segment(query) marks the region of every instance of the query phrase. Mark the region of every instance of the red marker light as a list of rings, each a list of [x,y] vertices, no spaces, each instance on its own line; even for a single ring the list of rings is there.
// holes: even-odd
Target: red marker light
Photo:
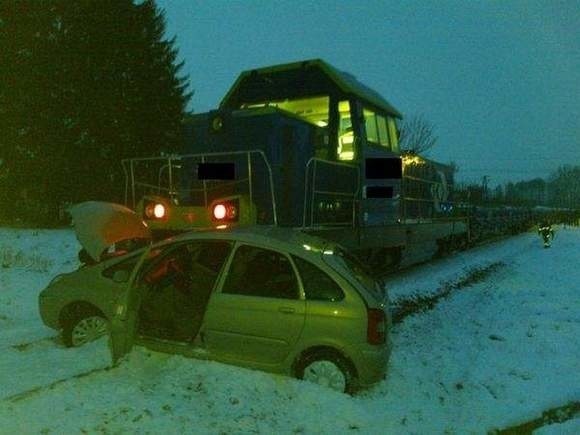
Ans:
[[[229,220],[233,220],[236,219],[237,215],[237,208],[233,205],[229,205],[227,208],[227,217]]]

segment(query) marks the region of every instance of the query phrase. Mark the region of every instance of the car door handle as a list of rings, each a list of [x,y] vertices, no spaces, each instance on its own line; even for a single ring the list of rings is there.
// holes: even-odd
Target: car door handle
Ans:
[[[279,312],[287,314],[291,314],[295,312],[295,309],[290,307],[280,307],[278,310]]]

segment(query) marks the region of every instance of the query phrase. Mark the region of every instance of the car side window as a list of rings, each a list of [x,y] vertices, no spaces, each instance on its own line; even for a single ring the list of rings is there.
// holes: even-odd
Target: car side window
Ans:
[[[192,269],[192,255],[186,245],[182,244],[175,247],[168,248],[155,260],[143,267],[139,280],[140,284],[155,290],[160,290],[164,288],[168,288],[172,285],[175,287],[183,288],[189,285],[190,277]]]
[[[206,291],[210,291],[231,249],[231,243],[224,241],[203,240],[179,245],[155,262],[146,268],[141,280],[147,287],[162,289],[170,285],[179,289],[190,292],[202,288]]]
[[[227,277],[223,287],[222,293],[262,297],[286,299],[299,299],[297,278],[288,257],[274,251],[246,245],[237,248]]]
[[[298,270],[304,287],[305,295],[307,300],[332,301],[339,301],[345,298],[342,290],[338,285],[328,274],[321,270],[316,266],[309,262],[300,258],[293,256],[293,260]]]
[[[226,260],[231,250],[232,245],[231,242],[218,240],[209,240],[201,242],[197,246],[195,259],[195,263],[200,266],[204,267],[216,274],[218,274]]]

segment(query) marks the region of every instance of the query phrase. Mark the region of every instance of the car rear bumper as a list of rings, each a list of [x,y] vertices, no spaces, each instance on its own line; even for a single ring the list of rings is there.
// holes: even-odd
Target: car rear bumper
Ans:
[[[391,343],[380,346],[374,346],[368,345],[360,346],[356,355],[352,358],[358,373],[358,383],[360,387],[368,387],[381,381],[384,379],[387,371],[387,367],[391,352]]]

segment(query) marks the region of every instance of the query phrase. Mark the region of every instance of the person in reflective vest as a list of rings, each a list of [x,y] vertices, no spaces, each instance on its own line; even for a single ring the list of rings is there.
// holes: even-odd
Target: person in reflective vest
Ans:
[[[547,248],[551,246],[551,241],[553,240],[554,236],[554,232],[552,228],[550,223],[546,222],[543,222],[538,225],[538,233],[541,237],[543,241],[544,247],[545,248]]]

